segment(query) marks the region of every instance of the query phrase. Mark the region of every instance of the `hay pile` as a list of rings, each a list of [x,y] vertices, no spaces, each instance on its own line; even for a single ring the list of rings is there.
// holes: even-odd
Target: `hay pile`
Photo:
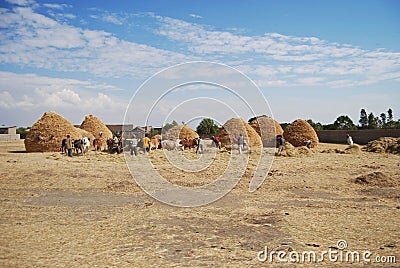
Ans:
[[[288,126],[286,128],[283,134],[286,141],[287,141],[296,147],[304,146],[307,140],[311,140],[313,142],[312,143],[311,147],[315,147],[317,146],[319,141],[316,133],[312,126],[307,122],[301,119],[297,119],[292,123]]]
[[[263,146],[266,147],[274,147],[275,143],[276,135],[281,135],[283,134],[283,130],[279,123],[273,119],[269,117],[265,116],[262,116],[255,119],[250,122],[250,126],[259,134],[262,139]]]
[[[371,141],[365,146],[365,150],[369,152],[384,153],[388,153],[399,154],[400,152],[400,138],[388,137],[384,137],[377,139],[378,140]]]
[[[94,137],[99,138],[99,133],[101,132],[103,133],[101,138],[102,140],[103,145],[106,144],[106,140],[113,137],[113,134],[110,130],[101,120],[96,117],[92,115],[87,115],[89,116],[86,116],[80,127],[82,129],[87,131],[91,133]]]
[[[313,154],[313,151],[310,149],[304,146],[298,147],[294,147],[291,143],[287,142],[284,150],[282,151],[281,156],[288,157],[297,157],[308,156]]]
[[[54,112],[45,112],[41,118],[32,126],[24,141],[25,145],[26,152],[48,152],[59,151],[61,146],[62,140],[67,137],[65,135],[70,134],[72,139],[78,139],[82,138],[82,133],[79,129],[74,127],[70,122],[61,116]]]
[[[381,172],[377,171],[364,175],[362,175],[354,179],[354,183],[359,184],[366,186],[391,187],[396,186],[398,185],[398,181],[396,178],[390,177]]]
[[[253,147],[261,147],[262,143],[261,139],[257,132],[247,123],[243,119],[237,118],[231,118],[225,123],[217,135],[218,135],[223,146],[231,150],[233,144],[237,144],[237,137],[242,134],[247,143],[248,146]]]
[[[162,139],[175,140],[179,138],[180,139],[188,138],[186,139],[194,139],[199,137],[199,135],[192,129],[188,126],[186,125],[182,125],[184,126],[175,126],[170,129],[165,133],[164,132],[162,136],[164,138]]]

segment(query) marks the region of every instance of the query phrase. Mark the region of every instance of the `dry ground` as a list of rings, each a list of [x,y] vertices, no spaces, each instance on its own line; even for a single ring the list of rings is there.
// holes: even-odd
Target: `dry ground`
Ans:
[[[310,156],[294,157],[276,157],[268,177],[259,190],[253,193],[247,191],[250,178],[249,171],[232,192],[220,200],[210,205],[195,208],[181,208],[165,205],[146,195],[134,182],[127,168],[123,155],[92,152],[85,156],[69,158],[59,153],[24,153],[23,141],[13,142],[0,142],[0,267],[143,267],[147,266],[174,267],[252,267],[271,266],[269,260],[263,263],[257,260],[257,253],[265,248],[290,252],[335,250],[336,242],[341,239],[347,240],[348,250],[363,252],[367,250],[372,252],[371,260],[378,256],[395,256],[397,263],[388,264],[364,263],[351,265],[368,267],[372,265],[391,267],[400,265],[400,156],[362,152],[358,154],[346,154],[334,153],[334,149],[344,150],[344,145],[320,144]],[[178,179],[186,185],[195,186],[221,170],[229,154],[221,153],[213,163],[213,167],[201,176],[195,173],[181,174]],[[169,171],[162,159],[161,150],[150,156],[158,161],[157,168],[172,178],[174,174]],[[305,264],[305,266],[338,266],[351,264],[325,261],[321,263]],[[273,263],[276,267],[285,266],[275,258]],[[189,158],[194,152],[187,152]]]

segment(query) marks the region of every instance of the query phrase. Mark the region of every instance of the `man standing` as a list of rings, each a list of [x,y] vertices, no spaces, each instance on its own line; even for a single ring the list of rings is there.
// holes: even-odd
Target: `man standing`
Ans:
[[[242,134],[241,133],[237,139],[238,143],[239,154],[242,154],[244,146],[244,139]]]
[[[137,155],[137,151],[138,141],[135,135],[133,135],[133,137],[131,141],[131,149],[130,147],[131,151],[131,155],[135,155],[135,156]]]
[[[149,137],[148,138],[148,134],[145,134],[145,136],[143,140],[144,152],[146,155],[150,150],[150,141],[151,141]]]
[[[351,138],[350,134],[347,134],[347,142],[349,146],[350,144],[350,146],[354,144],[352,137]]]
[[[66,143],[66,148],[68,152],[68,156],[71,157],[72,157],[72,150],[73,146],[72,145],[72,141],[69,134],[67,134]]]
[[[201,150],[201,154],[204,154],[203,146],[203,142],[200,136],[197,141],[198,145],[196,152],[197,155],[200,149]]]

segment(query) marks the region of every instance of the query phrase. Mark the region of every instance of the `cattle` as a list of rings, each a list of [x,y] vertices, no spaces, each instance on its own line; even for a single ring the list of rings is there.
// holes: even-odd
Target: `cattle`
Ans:
[[[83,143],[82,139],[76,139],[78,140],[73,140],[73,147],[75,148],[76,154],[79,154],[79,150],[82,154],[83,152]]]
[[[122,143],[122,139],[117,137],[112,138],[114,139],[109,138],[108,140],[107,138],[107,148],[110,154],[111,153],[117,152],[118,154],[122,152],[123,150]]]
[[[86,137],[82,137],[84,138],[78,139],[73,141],[73,147],[75,148],[76,152],[76,154],[79,154],[79,150],[83,156],[86,152],[88,152],[90,145],[90,139]]]
[[[158,139],[153,137],[153,138],[150,139],[150,150],[154,150],[159,148],[160,146],[160,142],[162,142]]]
[[[95,138],[93,141],[93,146],[96,152],[97,151],[101,151],[102,149],[102,140],[99,138]]]
[[[180,144],[182,145],[182,149],[191,149],[196,147],[197,145],[197,139],[189,139],[185,138],[181,140]]]
[[[87,152],[89,151],[90,143],[90,139],[87,137],[83,137],[82,139],[83,151],[83,155]]]
[[[164,140],[161,142],[162,148],[163,149],[165,149],[169,151],[173,150],[177,150],[181,149],[181,146],[180,141],[178,138],[176,141],[170,140]]]
[[[66,154],[67,154],[66,142],[67,140],[65,137],[62,141],[61,148],[60,146],[60,151]]]

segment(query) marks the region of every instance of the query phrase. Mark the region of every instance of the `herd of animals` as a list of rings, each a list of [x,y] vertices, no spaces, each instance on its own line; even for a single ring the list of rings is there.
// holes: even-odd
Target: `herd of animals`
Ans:
[[[106,141],[106,147],[103,148],[103,143],[101,138],[95,138],[92,143],[95,151],[102,151],[103,149],[111,153],[120,153],[124,151],[124,149],[129,151],[138,149],[139,148],[143,148],[143,142],[139,139],[138,143],[136,148],[132,148],[132,144],[129,139],[123,141],[121,135],[115,135],[114,138],[108,138]],[[169,150],[182,150],[194,148],[197,146],[197,139],[188,139],[188,138],[172,140],[162,140],[158,137],[152,137],[149,142],[150,146],[150,150],[162,149]],[[77,155],[85,155],[89,150],[91,144],[90,142],[90,138],[86,137],[82,137],[84,138],[72,140],[73,148]],[[60,150],[66,154],[67,151],[66,146],[66,139],[63,139],[61,145]]]

